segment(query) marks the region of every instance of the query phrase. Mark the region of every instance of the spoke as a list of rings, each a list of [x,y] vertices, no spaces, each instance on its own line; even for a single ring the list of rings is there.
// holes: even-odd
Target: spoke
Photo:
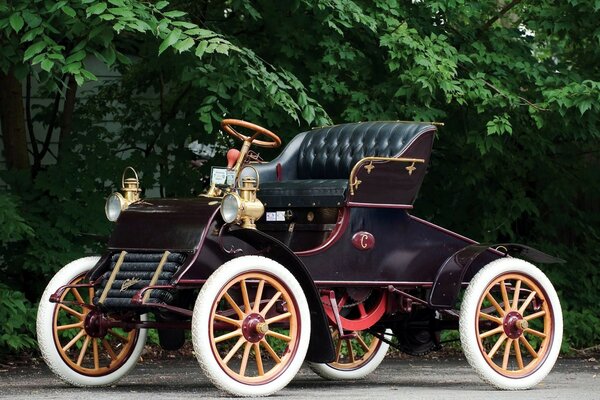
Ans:
[[[69,349],[84,335],[85,335],[85,330],[82,329],[67,345],[62,348],[63,351],[65,352]]]
[[[364,350],[366,352],[370,351],[369,350],[369,347],[361,336],[359,332],[357,332],[356,340],[357,340],[360,345]]]
[[[260,342],[265,348],[273,360],[275,360],[276,363],[281,363],[281,359],[280,358],[266,340],[263,338]]]
[[[117,337],[123,341],[125,341],[127,344],[130,340],[129,337],[127,337],[117,332],[112,329],[109,329],[109,333],[114,336]]]
[[[78,358],[76,364],[80,367],[82,362],[88,347],[91,338],[90,336],[86,336]]]
[[[73,294],[76,299],[79,303],[85,304],[84,300],[79,292],[77,288],[71,288],[70,290]]]
[[[348,299],[348,295],[346,292],[342,297],[338,303],[338,308],[343,307],[346,303]]]
[[[515,354],[517,361],[517,362],[519,369],[523,369],[524,367],[522,356],[518,340],[515,340],[513,341]]]
[[[59,307],[66,311],[68,313],[82,320],[83,318],[83,314],[78,312],[67,306],[63,304],[60,304]]]
[[[499,316],[504,316],[505,314],[505,312],[501,307],[496,300],[491,294],[492,293],[488,292],[486,294],[486,298],[491,302],[494,307],[498,312],[501,315]]]
[[[240,329],[238,329],[234,331],[228,333],[214,338],[214,342],[217,343],[242,335],[242,330]]]
[[[230,360],[240,348],[246,341],[245,337],[240,337],[236,343],[230,350],[227,355],[223,360],[224,364],[227,364]]]
[[[502,333],[502,334],[496,343],[487,355],[491,360],[495,354],[501,346],[503,342],[507,339],[507,335],[504,333]]]
[[[502,368],[502,369],[507,370],[510,356],[510,351],[513,339],[509,339],[506,341],[505,348],[503,357]]]
[[[479,335],[480,339],[483,339],[496,334],[504,332],[503,331],[503,326],[499,326],[491,330],[485,332]]]
[[[367,314],[367,312],[365,308],[364,303],[359,303],[358,305],[358,309],[361,317],[365,317]]]
[[[481,318],[494,322],[500,325],[502,325],[503,322],[501,318],[496,317],[486,313],[481,312],[480,315]]]
[[[338,342],[336,348],[336,360],[334,360],[338,363],[340,362],[339,359],[341,355],[342,340],[338,340]]]
[[[245,373],[250,352],[252,345],[250,342],[246,342],[240,368],[239,375],[244,376],[245,376]]]
[[[94,289],[93,287],[89,287],[88,290],[89,301],[88,302],[89,304],[93,304],[94,293]]]
[[[93,345],[93,351],[94,367],[96,370],[100,368],[99,365],[99,354],[98,343],[96,339],[93,339],[92,343]]]
[[[244,305],[244,310],[246,314],[250,313],[251,311],[250,303],[246,282],[245,280],[241,280],[240,285],[241,286],[242,298]]]
[[[530,328],[528,328],[524,330],[524,333],[528,333],[532,334],[541,338],[546,338],[547,336],[545,333],[541,332],[538,331]]]
[[[101,343],[104,348],[108,353],[111,358],[111,360],[115,360],[117,357],[116,353],[114,351],[106,339],[102,339]]]
[[[537,293],[534,291],[532,291],[529,295],[525,301],[522,305],[518,312],[522,315],[527,307],[531,302],[536,295]]]
[[[229,303],[240,319],[242,319],[244,318],[244,314],[237,304],[230,295],[226,292],[223,295],[223,296],[226,300]]]
[[[263,367],[262,358],[260,352],[260,347],[258,343],[254,343],[254,346],[253,344],[255,355],[258,372],[259,375],[262,376],[264,375],[264,371]]]
[[[264,280],[261,280],[258,285],[254,304],[253,312],[258,312],[260,307],[260,304],[262,297],[263,290],[265,282]]]
[[[287,342],[291,341],[291,337],[274,331],[269,330],[269,331],[265,334],[273,337]]]
[[[518,302],[520,294],[521,282],[522,284],[521,280],[518,280],[515,285],[515,289],[513,297],[513,300],[512,309],[517,310],[518,308]]]
[[[531,314],[527,316],[524,316],[524,319],[528,321],[538,318],[545,315],[546,313],[546,311],[542,310],[536,313],[532,314]]]
[[[510,309],[510,304],[506,287],[505,282],[503,279],[500,284],[501,292],[505,311],[509,311]]]
[[[347,339],[346,341],[349,355],[351,363],[354,363],[355,361],[354,350],[353,352],[352,344],[350,339]]]
[[[266,320],[264,321],[268,324],[271,324],[291,317],[291,312],[287,312],[273,317]]]
[[[259,314],[260,314],[264,317],[279,298],[282,294],[282,293],[278,291],[271,299]]]
[[[241,326],[241,321],[230,318],[220,314],[214,314],[214,319],[219,321],[223,322],[239,327]]]
[[[519,339],[520,341],[531,355],[535,358],[538,358],[538,354],[536,352],[524,336],[520,336]]]
[[[57,326],[56,329],[58,331],[77,328],[83,328],[83,321],[81,321],[76,323],[70,324]]]

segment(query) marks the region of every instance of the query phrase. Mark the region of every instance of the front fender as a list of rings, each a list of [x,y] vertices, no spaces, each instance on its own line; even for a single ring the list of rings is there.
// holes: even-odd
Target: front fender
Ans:
[[[260,255],[268,257],[280,263],[292,273],[301,286],[306,296],[311,315],[311,334],[310,343],[306,357],[308,361],[323,363],[334,361],[335,351],[327,318],[317,289],[311,276],[303,263],[291,250],[278,240],[260,231],[253,229],[234,229],[228,234],[254,247]]]
[[[454,307],[457,298],[460,291],[465,274],[469,268],[477,258],[486,252],[492,256],[497,258],[509,256],[515,256],[535,262],[540,263],[564,263],[564,260],[551,256],[536,249],[524,245],[511,243],[509,244],[475,244],[467,246],[459,250],[446,259],[438,271],[432,287],[428,302],[431,307],[445,309]]]

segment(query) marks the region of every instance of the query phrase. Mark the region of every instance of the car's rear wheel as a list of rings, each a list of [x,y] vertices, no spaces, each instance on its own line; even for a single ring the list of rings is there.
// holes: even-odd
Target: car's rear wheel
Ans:
[[[332,337],[336,350],[336,356],[335,360],[329,363],[309,363],[310,368],[321,377],[331,380],[355,380],[364,378],[375,370],[382,362],[389,348],[388,344],[371,334],[365,331],[349,332],[345,332],[348,338],[340,339],[338,330],[332,330]]]
[[[285,387],[297,373],[306,355],[310,337],[310,315],[305,295],[295,277],[280,264],[264,257],[247,256],[228,261],[212,274],[200,291],[194,307],[192,322],[192,337],[195,354],[205,374],[218,387],[236,396],[264,396],[269,395]]]
[[[523,260],[512,258],[503,258],[492,262],[479,271],[471,281],[463,299],[460,315],[460,338],[466,358],[482,379],[500,389],[517,390],[530,388],[540,382],[551,370],[559,354],[563,331],[561,307],[555,290],[545,274],[533,265]]]
[[[122,378],[135,367],[144,346],[147,334],[146,330],[135,329],[126,331],[114,327],[102,333],[90,331],[90,320],[95,317],[93,309],[80,304],[90,305],[94,296],[94,288],[69,288],[64,291],[60,299],[62,303],[51,303],[48,298],[62,286],[84,283],[84,275],[98,262],[98,257],[86,257],[72,262],[61,269],[49,283],[40,301],[37,317],[37,335],[40,350],[45,361],[53,372],[66,382],[76,386],[101,386],[110,385]]]

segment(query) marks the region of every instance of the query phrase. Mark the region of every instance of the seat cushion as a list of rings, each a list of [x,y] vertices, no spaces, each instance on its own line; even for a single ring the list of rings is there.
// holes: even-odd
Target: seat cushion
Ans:
[[[397,157],[421,134],[434,129],[431,125],[414,123],[388,122],[364,122],[338,125],[315,129],[306,133],[298,150],[297,173],[297,179],[348,179],[352,168],[361,159],[368,156],[391,157]]]
[[[261,184],[257,195],[260,200],[269,208],[302,207],[340,207],[344,202],[348,186],[348,179],[304,179],[302,180],[291,180],[279,182],[265,182]]]

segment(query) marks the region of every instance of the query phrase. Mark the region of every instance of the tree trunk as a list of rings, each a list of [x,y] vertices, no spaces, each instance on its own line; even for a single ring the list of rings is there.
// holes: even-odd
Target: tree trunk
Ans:
[[[1,124],[4,148],[4,155],[8,169],[26,170],[30,167],[27,143],[25,121],[22,94],[22,86],[11,71],[7,74],[0,73],[0,112]]]

